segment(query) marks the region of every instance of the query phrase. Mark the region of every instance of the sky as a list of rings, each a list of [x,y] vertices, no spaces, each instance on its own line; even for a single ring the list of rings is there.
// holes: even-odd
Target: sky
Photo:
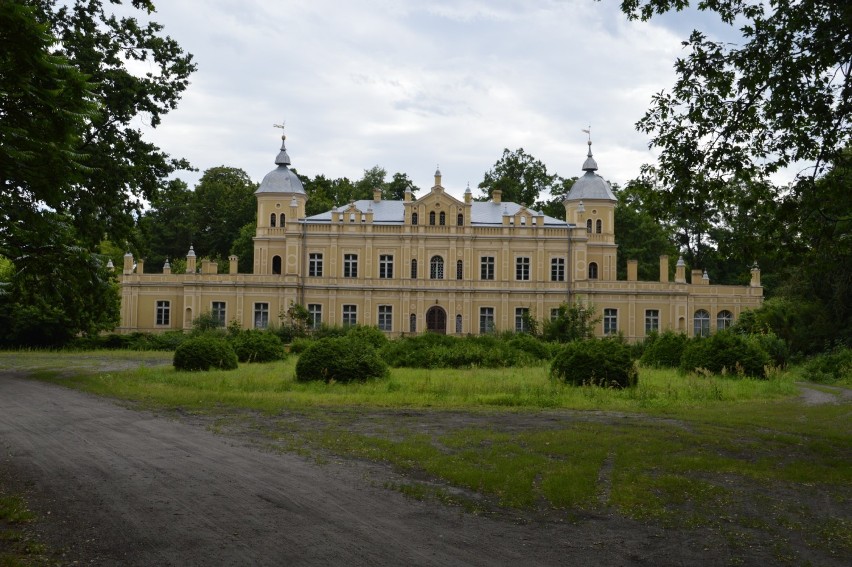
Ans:
[[[473,192],[504,151],[522,148],[563,178],[582,174],[589,126],[599,174],[619,185],[638,176],[641,164],[655,161],[648,135],[637,132],[634,126],[649,106],[652,95],[674,85],[673,64],[693,26],[730,34],[710,16],[693,12],[642,22],[629,22],[614,0],[428,0],[160,0],[152,17],[193,56],[198,68],[178,107],[154,130],[141,117],[136,125],[168,154],[187,158],[199,172],[179,174],[193,187],[204,170],[221,165],[243,169],[257,183],[274,168],[282,131],[272,125],[284,123],[291,164],[301,175],[357,179],[376,164],[392,173],[405,172],[423,192],[432,186],[436,167],[443,173],[442,186],[459,198],[469,183]]]

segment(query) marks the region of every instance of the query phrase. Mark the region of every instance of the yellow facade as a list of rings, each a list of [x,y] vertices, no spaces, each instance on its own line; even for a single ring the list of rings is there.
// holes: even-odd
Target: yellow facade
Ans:
[[[616,280],[616,245],[614,237],[614,198],[566,199],[566,219],[555,219],[513,203],[503,203],[497,191],[491,202],[473,202],[469,188],[462,201],[446,193],[438,171],[432,189],[416,200],[407,195],[404,201],[383,201],[377,192],[372,200],[359,201],[307,219],[304,212],[307,196],[287,169],[290,161],[282,145],[278,169],[267,176],[257,193],[258,221],[251,274],[232,256],[229,274],[217,274],[217,265],[205,261],[197,267],[193,251],[187,259],[187,273],[143,274],[130,255],[125,257],[122,283],[122,331],[188,330],[196,316],[211,311],[224,322],[236,321],[245,328],[275,324],[292,303],[308,307],[316,323],[377,325],[391,336],[429,331],[463,334],[521,329],[525,309],[538,319],[546,318],[565,301],[593,304],[601,318],[597,334],[621,332],[630,340],[642,340],[651,329],[676,329],[691,335],[731,324],[745,310],[758,307],[762,300],[759,272],[755,267],[750,286],[713,286],[701,271],[693,271],[689,282],[680,261],[673,281],[669,281],[669,259],[661,257],[659,282],[636,281],[636,264],[629,264],[627,281]],[[593,167],[583,167],[601,183]]]

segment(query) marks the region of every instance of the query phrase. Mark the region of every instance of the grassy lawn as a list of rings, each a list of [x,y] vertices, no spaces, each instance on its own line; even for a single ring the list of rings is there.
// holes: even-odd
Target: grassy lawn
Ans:
[[[294,358],[276,364],[244,365],[231,372],[183,373],[168,366],[56,378],[48,364],[39,367],[42,377],[96,394],[134,401],[145,407],[190,411],[210,415],[214,430],[251,432],[269,447],[309,454],[318,459],[350,457],[389,465],[394,475],[383,484],[413,498],[438,500],[477,513],[510,513],[531,518],[556,516],[580,521],[587,514],[615,513],[638,521],[715,530],[725,536],[732,549],[768,548],[778,561],[804,563],[803,550],[813,550],[833,558],[848,557],[852,550],[852,442],[849,403],[806,406],[799,401],[795,372],[780,373],[769,380],[680,375],[673,371],[641,369],[638,387],[621,391],[563,385],[550,381],[546,367],[499,369],[423,370],[393,369],[388,380],[352,385],[295,382]]]

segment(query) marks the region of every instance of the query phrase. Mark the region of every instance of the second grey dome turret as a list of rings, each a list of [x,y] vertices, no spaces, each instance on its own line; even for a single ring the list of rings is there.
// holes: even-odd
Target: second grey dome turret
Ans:
[[[589,200],[606,200],[617,201],[608,182],[594,172],[598,169],[597,164],[592,155],[591,146],[591,141],[587,142],[589,147],[587,157],[582,168],[586,173],[574,183],[564,201]]]
[[[282,135],[282,145],[275,161],[278,167],[266,175],[255,193],[306,194],[301,181],[296,174],[289,170],[287,166],[291,164],[289,156],[286,151],[285,142],[286,137]]]

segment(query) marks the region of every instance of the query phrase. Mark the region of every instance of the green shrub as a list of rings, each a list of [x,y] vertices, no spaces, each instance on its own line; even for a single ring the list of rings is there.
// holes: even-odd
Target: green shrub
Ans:
[[[306,337],[302,337],[298,338],[295,338],[290,345],[290,352],[294,354],[299,354],[303,352],[314,342],[314,340]]]
[[[553,350],[550,346],[550,344],[538,339],[531,335],[521,333],[510,337],[507,342],[510,347],[519,351],[524,352],[539,360],[550,360],[553,355]]]
[[[638,375],[631,353],[630,347],[621,341],[613,339],[588,339],[568,343],[556,354],[551,365],[550,372],[551,377],[576,385],[592,385],[617,388],[631,387],[637,383]]]
[[[371,345],[377,350],[380,350],[389,342],[384,332],[373,326],[368,326],[356,325],[347,328],[346,336],[362,342],[365,342]]]
[[[267,362],[282,359],[284,356],[284,349],[281,341],[276,334],[259,330],[254,329],[242,331],[233,337],[232,342],[234,350],[240,362]]]
[[[840,382],[848,384],[852,382],[852,349],[847,347],[839,347],[830,352],[822,354],[814,357],[804,364],[802,376],[805,380],[821,383],[833,383]]]
[[[724,330],[707,337],[697,337],[690,340],[686,345],[681,359],[680,370],[684,372],[693,372],[699,369],[703,369],[716,374],[728,373],[753,377],[765,377],[767,368],[772,361],[768,353],[760,346],[759,342],[729,330]]]
[[[479,367],[493,368],[517,366],[528,366],[550,358],[552,351],[550,346],[528,335],[517,334],[472,336],[462,338],[434,333],[427,333],[412,337],[404,337],[388,342],[380,351],[383,359],[392,367],[429,368],[446,368]]]
[[[342,337],[346,336],[349,330],[349,327],[335,326],[328,325],[323,323],[311,332],[311,337],[315,339],[327,338]]]
[[[688,339],[685,334],[668,330],[661,334],[654,333],[647,338],[643,354],[640,359],[643,365],[654,367],[664,367],[677,368],[680,364],[684,348],[688,341]]]
[[[387,364],[381,359],[377,351],[368,343],[348,337],[326,338],[315,341],[301,354],[296,366],[296,379],[300,381],[348,382],[357,381],[364,381],[375,378],[383,378],[388,376],[389,372]]]
[[[179,370],[207,370],[214,368],[229,370],[237,368],[237,356],[231,344],[225,339],[213,336],[200,335],[186,340],[176,349],[173,361],[174,367]]]

